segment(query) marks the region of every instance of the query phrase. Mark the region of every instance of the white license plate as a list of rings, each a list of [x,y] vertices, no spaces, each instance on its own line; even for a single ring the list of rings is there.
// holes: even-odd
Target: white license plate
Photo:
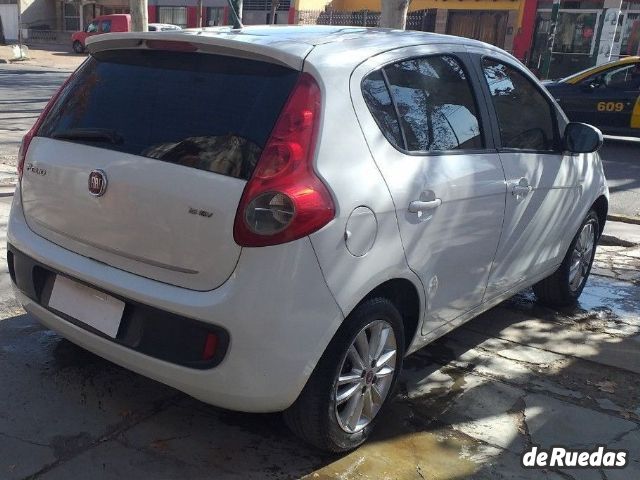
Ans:
[[[110,337],[115,338],[121,321],[125,303],[113,297],[59,275],[55,279],[48,306],[94,328]]]

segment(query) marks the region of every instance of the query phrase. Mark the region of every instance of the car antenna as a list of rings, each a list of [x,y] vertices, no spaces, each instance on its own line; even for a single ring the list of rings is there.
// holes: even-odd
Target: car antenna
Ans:
[[[227,2],[229,6],[233,16],[233,29],[242,29],[243,25],[233,4],[232,0],[227,0]]]

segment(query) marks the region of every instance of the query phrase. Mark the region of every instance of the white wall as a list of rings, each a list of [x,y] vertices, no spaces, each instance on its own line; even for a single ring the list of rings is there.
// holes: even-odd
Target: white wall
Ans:
[[[30,28],[34,26],[48,25],[50,29],[56,29],[56,8],[57,2],[50,0],[19,0],[22,6],[22,13],[21,18],[22,28]]]
[[[17,5],[13,4],[0,4],[0,16],[2,23],[3,33],[6,41],[16,41],[18,37],[18,16]]]
[[[248,25],[264,25],[267,19],[267,15],[271,12],[264,10],[266,11],[243,10],[243,24]],[[287,24],[289,12],[287,11],[277,11],[277,24]],[[232,23],[231,17],[231,13],[229,16],[229,22]]]

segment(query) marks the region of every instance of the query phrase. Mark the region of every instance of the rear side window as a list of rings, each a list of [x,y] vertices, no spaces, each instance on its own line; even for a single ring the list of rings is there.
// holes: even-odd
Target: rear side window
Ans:
[[[369,109],[381,130],[392,144],[397,147],[404,148],[404,144],[401,135],[398,118],[381,70],[369,74],[363,81],[362,86],[362,92]]]
[[[556,142],[554,114],[550,103],[529,79],[515,69],[505,64],[492,59],[483,59],[483,70],[497,115],[502,147],[510,149],[542,151],[549,151],[554,149]]]
[[[37,135],[128,153],[244,179],[249,178],[279,114],[299,75],[297,71],[264,62],[205,54],[143,50],[101,52],[93,55],[74,76],[45,120]]]
[[[368,105],[381,128],[391,143],[397,146],[399,140],[403,149],[413,152],[445,151],[463,149],[481,149],[483,145],[476,104],[469,81],[459,61],[452,56],[431,56],[406,60],[384,67],[382,74],[375,72],[366,77],[363,83],[363,92]],[[386,110],[392,112],[401,129],[400,141],[392,127],[395,123],[379,121],[380,109],[374,109],[365,92],[365,88],[375,75],[384,80],[388,95],[394,105]]]

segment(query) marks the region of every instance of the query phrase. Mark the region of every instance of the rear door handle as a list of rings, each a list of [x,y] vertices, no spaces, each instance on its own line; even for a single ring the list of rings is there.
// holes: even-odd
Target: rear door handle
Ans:
[[[434,209],[438,207],[442,204],[442,200],[439,198],[434,199],[436,200],[426,201],[417,200],[410,202],[408,209],[409,212],[413,213],[417,213],[426,211]]]
[[[512,189],[512,194],[515,196],[525,196],[529,194],[532,190],[532,186],[526,186],[515,185]]]
[[[511,187],[511,192],[513,196],[520,197],[525,197],[532,191],[532,187],[526,178],[521,178],[517,183],[513,183]]]

